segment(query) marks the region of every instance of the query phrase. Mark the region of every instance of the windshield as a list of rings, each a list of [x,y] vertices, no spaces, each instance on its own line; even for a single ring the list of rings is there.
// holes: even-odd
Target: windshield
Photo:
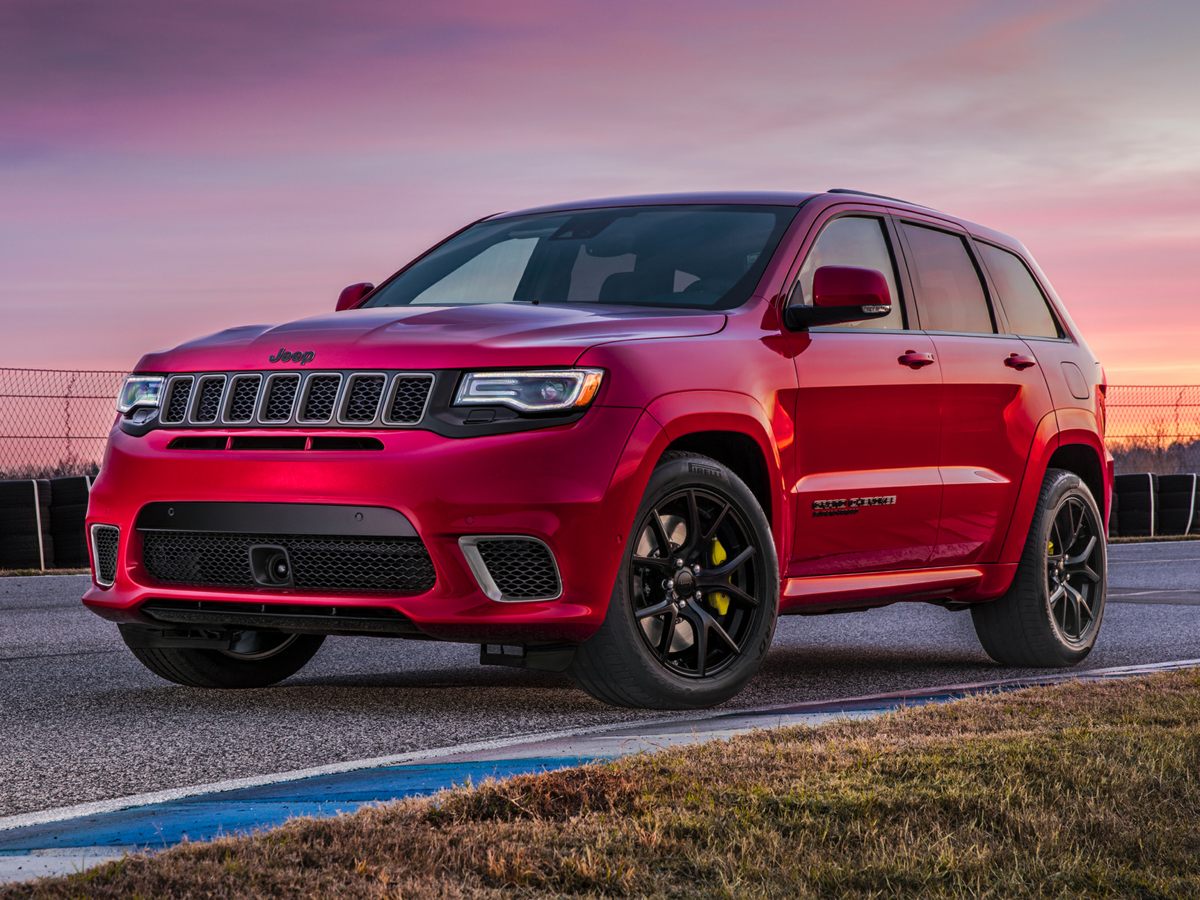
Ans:
[[[513,302],[548,303],[597,303],[640,306],[725,309],[740,305],[749,297],[786,228],[797,211],[795,207],[748,205],[678,205],[625,207],[537,214],[482,222],[449,239],[385,284],[364,306],[439,305]]]

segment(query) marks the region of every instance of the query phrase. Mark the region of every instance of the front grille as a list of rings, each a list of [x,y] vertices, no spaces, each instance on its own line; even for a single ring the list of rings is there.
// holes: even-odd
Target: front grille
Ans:
[[[398,375],[395,380],[392,389],[391,398],[385,420],[388,424],[407,425],[416,424],[422,418],[432,382],[432,375]]]
[[[212,376],[206,376],[198,380],[199,390],[199,395],[193,417],[197,423],[206,424],[215,423],[219,417],[221,401],[226,379],[222,374]]]
[[[284,374],[270,376],[267,383],[266,396],[261,416],[261,420],[266,423],[285,423],[291,420],[294,405],[301,379],[299,375]]]
[[[306,427],[320,424],[331,427],[415,427],[424,419],[434,383],[433,373],[351,372],[259,372],[205,373],[169,376],[159,422],[165,425],[181,427],[241,426]]]
[[[555,600],[561,593],[561,582],[557,566],[548,547],[538,539],[524,537],[479,537],[463,539],[460,543],[485,590],[494,599],[506,601]]]
[[[163,583],[221,587],[259,587],[251,567],[250,548],[259,545],[283,546],[290,559],[294,587],[301,589],[347,592],[371,591],[408,594],[428,591],[436,579],[430,556],[419,538],[253,534],[187,531],[143,530],[143,561],[151,577]]]
[[[92,549],[97,583],[102,587],[111,587],[114,583],[117,566],[119,539],[119,528],[108,525],[92,525],[91,530]]]
[[[232,380],[229,403],[226,413],[226,420],[232,423],[250,423],[254,417],[256,403],[262,380],[262,375],[253,374],[237,376]]]
[[[340,374],[322,374],[309,377],[304,405],[300,417],[302,421],[315,423],[328,422],[332,417],[340,387],[342,378]]]
[[[168,381],[167,396],[161,418],[164,423],[182,423],[187,415],[193,382],[191,376],[182,376]]]
[[[342,419],[347,422],[359,424],[374,421],[377,415],[386,379],[385,375],[369,375],[359,374],[351,376]]]

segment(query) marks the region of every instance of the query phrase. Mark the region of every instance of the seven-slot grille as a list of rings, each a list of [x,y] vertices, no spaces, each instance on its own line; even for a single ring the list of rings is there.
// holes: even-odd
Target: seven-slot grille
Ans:
[[[270,372],[204,373],[169,376],[159,417],[163,425],[186,427],[228,426],[269,427],[301,426],[360,427],[412,427],[420,424],[426,412],[435,376],[430,373],[396,372]]]

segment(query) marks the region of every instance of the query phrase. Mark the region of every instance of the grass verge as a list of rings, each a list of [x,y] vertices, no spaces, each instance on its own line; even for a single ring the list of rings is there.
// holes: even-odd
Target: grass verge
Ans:
[[[504,896],[591,894],[685,896],[1200,896],[1200,673],[1193,671],[1120,681],[1031,689],[902,712],[875,720],[756,733],[739,739],[627,758],[615,763],[516,779],[368,809],[337,819],[298,820],[255,837],[184,846],[151,857],[132,857],[73,877],[1,889],[1,896]]]

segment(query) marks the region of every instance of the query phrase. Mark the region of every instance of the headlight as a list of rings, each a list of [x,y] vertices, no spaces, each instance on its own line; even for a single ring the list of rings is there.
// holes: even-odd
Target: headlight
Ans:
[[[455,405],[476,404],[508,406],[521,412],[558,412],[584,408],[594,399],[603,378],[603,370],[576,368],[572,369],[553,370],[470,372],[465,375],[459,386],[455,400]]]
[[[117,408],[120,413],[125,414],[138,407],[159,407],[164,380],[162,376],[138,376],[134,375],[127,378],[117,399]]]

